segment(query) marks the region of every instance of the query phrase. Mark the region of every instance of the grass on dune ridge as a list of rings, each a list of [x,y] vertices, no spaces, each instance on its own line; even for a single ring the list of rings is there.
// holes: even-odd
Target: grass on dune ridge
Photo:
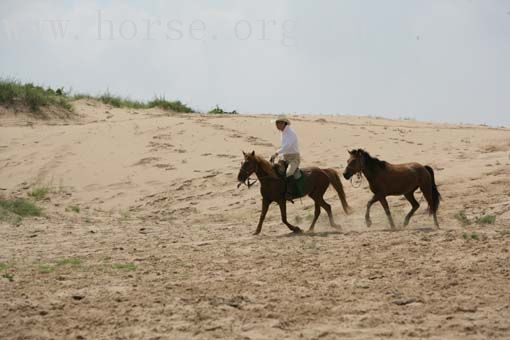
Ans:
[[[85,98],[96,100],[115,107],[122,108],[144,109],[157,107],[166,110],[183,113],[191,113],[196,111],[179,101],[171,101],[167,100],[162,96],[156,96],[152,101],[138,101],[118,96],[113,95],[108,91],[103,94],[98,96],[94,96],[86,94],[72,94],[63,90],[64,88],[53,89],[49,87],[38,86],[31,83],[22,83],[16,80],[0,78],[0,105],[11,106],[21,106],[27,107],[32,113],[40,113],[42,108],[53,106],[69,112],[73,111],[72,101]]]
[[[46,88],[29,83],[23,84],[15,80],[1,79],[0,77],[0,105],[14,106],[19,105],[26,106],[33,112],[40,112],[41,107],[55,106],[63,109],[67,111],[72,111],[72,105],[62,88],[55,90],[50,87]]]
[[[141,101],[131,100],[131,99],[113,95],[107,92],[99,96],[93,96],[86,94],[77,94],[72,97],[74,100],[85,99],[92,99],[97,100],[114,107],[121,108],[144,109],[153,108],[157,107],[166,110],[182,113],[192,113],[196,111],[186,105],[180,101],[167,101],[164,97],[160,96],[156,96],[153,100],[147,102]]]

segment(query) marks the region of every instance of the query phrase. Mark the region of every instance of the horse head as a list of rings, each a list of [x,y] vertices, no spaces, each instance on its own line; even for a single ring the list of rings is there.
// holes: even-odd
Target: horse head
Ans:
[[[250,153],[246,153],[243,151],[244,160],[241,165],[237,178],[240,183],[246,183],[246,182],[252,174],[256,171],[257,165],[257,160],[255,156],[255,152],[253,151]]]
[[[362,149],[354,149],[348,152],[350,157],[347,162],[347,166],[344,171],[343,175],[345,179],[349,180],[352,176],[360,172],[365,168],[366,158],[366,152]]]

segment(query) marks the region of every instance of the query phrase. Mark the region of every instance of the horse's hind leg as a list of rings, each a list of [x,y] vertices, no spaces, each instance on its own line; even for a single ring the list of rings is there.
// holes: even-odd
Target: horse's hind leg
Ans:
[[[287,221],[286,206],[286,201],[281,201],[278,203],[280,208],[282,221],[289,229],[295,233],[297,233],[301,232],[301,229],[299,227],[295,226],[294,226]]]
[[[407,200],[411,203],[412,207],[409,213],[406,215],[404,223],[404,227],[406,227],[409,223],[410,219],[418,208],[419,208],[419,204],[415,198],[414,195],[414,189],[413,191],[404,195]]]
[[[431,186],[429,185],[421,185],[420,188],[422,192],[422,193],[426,200],[429,206],[429,210],[433,205],[432,193]],[[433,217],[434,221],[436,227],[439,228],[438,220],[437,219],[436,212],[432,212]]]
[[[321,207],[323,207],[326,211],[328,215],[329,220],[331,227],[336,228],[341,228],[341,226],[335,223],[332,212],[331,205],[329,205],[322,197],[318,199],[318,201]]]
[[[314,217],[310,227],[308,231],[311,232],[315,231],[314,230],[314,227],[318,218],[320,214],[320,205],[316,202],[315,201],[315,206]]]
[[[379,200],[384,209],[389,221],[390,225],[392,229],[395,229],[395,225],[389,208],[388,203],[385,197],[383,197],[379,199]]]

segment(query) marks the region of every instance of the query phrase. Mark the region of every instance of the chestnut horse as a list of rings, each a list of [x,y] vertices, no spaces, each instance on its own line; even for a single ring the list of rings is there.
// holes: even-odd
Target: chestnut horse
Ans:
[[[363,149],[349,151],[350,157],[346,168],[343,175],[345,179],[349,179],[355,174],[363,173],[369,183],[370,189],[374,195],[368,203],[365,218],[367,227],[371,227],[370,210],[373,203],[379,201],[384,208],[390,224],[393,229],[395,226],[387,203],[386,196],[403,195],[411,204],[412,208],[405,218],[404,227],[408,225],[410,219],[419,206],[413,194],[419,187],[429,205],[429,213],[433,215],[434,223],[438,229],[439,226],[436,215],[441,197],[436,186],[433,169],[429,166],[424,166],[418,163],[395,164],[391,164],[373,157]]]
[[[271,163],[259,156],[254,151],[250,153],[243,153],[244,157],[244,161],[241,166],[238,176],[238,182],[243,183],[247,182],[250,186],[249,177],[255,173],[261,185],[260,189],[262,197],[262,209],[258,225],[254,235],[260,234],[266,214],[271,203],[275,202],[279,205],[281,214],[282,221],[289,229],[295,233],[301,232],[300,228],[291,224],[287,221],[285,193],[286,189],[285,179],[278,176]],[[337,192],[345,212],[349,213],[350,211],[339,175],[334,169],[322,169],[315,167],[310,167],[301,169],[304,180],[302,192],[303,196],[307,195],[314,200],[315,204],[314,218],[309,229],[312,233],[319,215],[321,206],[327,212],[329,219],[330,225],[335,228],[341,227],[334,222],[331,206],[322,198],[331,183]]]

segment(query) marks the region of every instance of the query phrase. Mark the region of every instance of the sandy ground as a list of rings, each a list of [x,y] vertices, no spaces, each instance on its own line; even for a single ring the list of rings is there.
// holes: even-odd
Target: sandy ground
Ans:
[[[260,236],[253,236],[260,210],[259,186],[236,189],[236,178],[244,150],[271,156],[279,142],[279,134],[265,115],[218,116],[169,114],[162,111],[117,109],[84,99],[75,103],[80,118],[68,121],[32,121],[6,114],[0,120],[0,196],[25,198],[33,188],[43,186],[52,189],[46,198],[37,203],[45,208],[45,217],[25,219],[19,227],[0,221],[0,339],[337,339],[412,338],[457,339],[510,338],[510,130],[479,126],[451,125],[350,116],[292,116],[294,127],[300,137],[304,165],[330,166],[342,171],[348,157],[347,148],[362,147],[384,160],[394,163],[416,161],[433,166],[443,201],[439,210],[440,231],[435,229],[420,193],[421,207],[407,228],[391,232],[382,209],[377,203],[372,209],[373,227],[367,229],[362,218],[370,193],[365,180],[358,189],[343,180],[347,196],[354,213],[346,217],[332,188],[325,195],[343,229],[331,229],[323,212],[314,234],[290,235],[280,220],[278,207],[272,206]],[[290,220],[306,230],[313,214],[312,201],[306,198],[288,206]],[[401,197],[388,199],[396,224],[401,225],[410,205]],[[488,214],[497,216],[495,224],[477,224],[475,219]],[[463,226],[454,216],[463,210],[471,223]]]

